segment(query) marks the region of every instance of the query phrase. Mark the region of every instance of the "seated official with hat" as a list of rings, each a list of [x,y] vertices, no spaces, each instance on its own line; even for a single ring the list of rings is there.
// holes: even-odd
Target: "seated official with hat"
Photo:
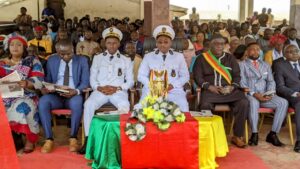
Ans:
[[[130,106],[128,99],[128,89],[132,87],[134,83],[133,76],[133,66],[130,59],[119,52],[118,49],[120,46],[120,42],[122,39],[122,34],[120,30],[114,27],[110,27],[103,31],[102,36],[105,40],[105,45],[107,50],[103,53],[94,56],[93,62],[91,67],[91,71],[90,82],[93,91],[90,96],[86,101],[84,105],[84,125],[86,137],[84,145],[79,153],[84,154],[87,141],[89,133],[90,125],[95,112],[98,109],[103,105],[109,102],[115,106],[120,111],[125,112],[129,112]]]
[[[153,35],[156,40],[156,44],[157,48],[156,50],[145,55],[138,72],[138,81],[144,85],[142,92],[142,96],[140,102],[150,93],[149,87],[150,71],[167,71],[167,78],[169,82],[167,89],[168,90],[166,99],[173,102],[178,105],[182,112],[188,112],[189,108],[188,103],[186,98],[186,94],[183,88],[184,84],[188,82],[190,77],[186,63],[183,54],[176,52],[171,49],[172,41],[174,39],[175,33],[171,27],[167,25],[160,25],[153,30]],[[140,103],[135,106],[135,109],[141,107]]]

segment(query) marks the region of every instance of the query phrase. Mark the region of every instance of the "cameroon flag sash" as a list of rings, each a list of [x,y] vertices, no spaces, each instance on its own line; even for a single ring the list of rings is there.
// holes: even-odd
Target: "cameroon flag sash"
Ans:
[[[226,81],[230,84],[231,84],[232,80],[231,74],[230,73],[220,62],[211,52],[210,50],[207,52],[203,53],[203,55],[205,59],[213,69],[214,69],[220,74],[221,74]]]

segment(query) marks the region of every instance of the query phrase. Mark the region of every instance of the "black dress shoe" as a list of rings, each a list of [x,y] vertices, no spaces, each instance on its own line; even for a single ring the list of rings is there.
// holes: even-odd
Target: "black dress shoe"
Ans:
[[[85,137],[85,140],[83,145],[79,151],[77,152],[80,154],[84,155],[86,152],[86,148],[88,140],[88,137]]]
[[[277,146],[280,147],[285,145],[281,142],[280,141],[276,134],[276,133],[271,131],[267,136],[266,138],[266,142],[273,144],[275,146]]]
[[[258,144],[258,133],[252,133],[251,137],[248,142],[249,145],[252,146],[257,146]]]
[[[12,131],[12,134],[16,150],[18,151],[22,149],[23,147],[24,149],[24,143],[22,138],[22,134],[18,134],[18,133]]]
[[[294,149],[295,152],[300,153],[300,141],[296,141]]]

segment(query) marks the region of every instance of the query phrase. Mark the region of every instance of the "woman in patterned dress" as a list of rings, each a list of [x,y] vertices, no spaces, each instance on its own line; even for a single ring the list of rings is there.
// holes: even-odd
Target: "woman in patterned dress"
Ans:
[[[18,36],[13,36],[8,39],[9,57],[0,60],[0,78],[6,76],[15,71],[21,76],[22,80],[18,82],[19,86],[24,89],[24,97],[6,98],[2,98],[6,109],[7,118],[8,117],[11,129],[14,133],[23,134],[26,136],[26,143],[24,149],[24,153],[31,153],[34,149],[34,145],[38,140],[39,127],[37,115],[37,105],[38,97],[34,90],[42,87],[41,81],[42,81],[44,77],[44,73],[40,61],[34,56],[28,56],[26,50],[27,46],[27,42],[24,37]]]

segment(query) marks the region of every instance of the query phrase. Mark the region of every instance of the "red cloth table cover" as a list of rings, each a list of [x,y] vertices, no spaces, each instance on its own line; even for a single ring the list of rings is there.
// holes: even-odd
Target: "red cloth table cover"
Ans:
[[[158,130],[158,128],[151,122],[147,122],[146,127],[146,137],[142,141],[136,142],[130,141],[126,135],[124,131],[126,123],[130,115],[121,115],[120,119],[121,141],[121,150],[122,168],[126,169],[147,168],[166,168],[199,169],[199,160],[198,156],[199,152],[198,131],[198,121],[191,117],[189,113],[186,113],[186,123],[177,123],[173,122],[168,130],[164,132]]]

